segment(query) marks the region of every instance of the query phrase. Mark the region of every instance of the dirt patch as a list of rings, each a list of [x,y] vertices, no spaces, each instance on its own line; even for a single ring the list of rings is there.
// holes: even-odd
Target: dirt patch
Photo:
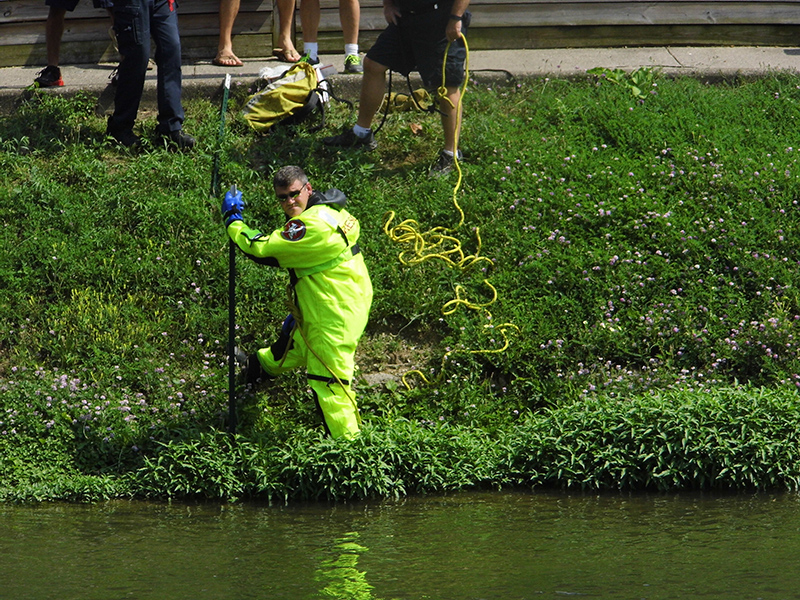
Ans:
[[[425,371],[431,361],[432,357],[436,356],[436,340],[430,335],[428,339],[422,338],[413,340],[399,335],[383,332],[364,335],[361,341],[356,357],[361,377],[371,386],[383,385],[391,381],[400,381],[403,375],[409,371],[417,369]]]

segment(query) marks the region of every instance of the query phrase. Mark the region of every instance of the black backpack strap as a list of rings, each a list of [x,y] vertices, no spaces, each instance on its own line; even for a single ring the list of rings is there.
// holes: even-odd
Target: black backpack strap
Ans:
[[[328,84],[328,88],[323,88],[319,85],[310,93],[319,95],[318,105],[321,115],[321,120],[319,124],[309,128],[309,132],[315,132],[321,129],[325,126],[325,102],[322,101],[322,94],[326,94],[331,98],[339,102],[347,105],[352,111],[353,107],[353,103],[347,99],[340,98],[333,93],[332,84],[329,80],[325,80]]]
[[[422,107],[414,94],[410,80],[410,78],[407,74],[406,79],[409,92],[409,95],[418,109],[423,112],[427,112],[432,114],[437,113],[444,116],[444,112],[437,108],[437,102],[436,98],[432,98],[431,105],[427,108]]]
[[[386,105],[383,116],[377,128],[373,130],[373,135],[377,135],[377,134],[382,128],[388,116],[389,110],[389,100],[391,96],[392,82],[392,70],[389,70],[388,79],[388,88]]]

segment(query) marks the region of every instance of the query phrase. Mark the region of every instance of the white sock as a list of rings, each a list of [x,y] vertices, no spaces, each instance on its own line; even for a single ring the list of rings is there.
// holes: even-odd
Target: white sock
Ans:
[[[371,130],[370,128],[364,128],[356,124],[355,124],[353,128],[353,132],[360,138],[362,138],[366,137],[370,134]]]
[[[314,59],[318,58],[318,43],[304,42],[304,52],[309,55],[310,58]]]
[[[450,157],[453,157],[454,155],[455,154],[451,151],[444,149],[441,152]]]
[[[345,56],[354,55],[358,56],[359,52],[359,46],[356,42],[356,44],[345,44]]]

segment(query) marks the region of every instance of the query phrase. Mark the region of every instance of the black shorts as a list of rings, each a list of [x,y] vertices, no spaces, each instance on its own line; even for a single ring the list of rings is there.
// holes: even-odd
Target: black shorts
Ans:
[[[418,71],[426,88],[433,91],[441,85],[443,57],[448,44],[445,33],[449,20],[452,3],[446,2],[417,14],[403,14],[396,25],[390,23],[367,53],[367,57],[391,70],[407,76],[413,71]],[[459,39],[452,43],[448,52],[445,70],[445,87],[459,87],[464,79],[466,48],[463,41]],[[466,35],[472,15],[468,11],[463,14],[462,33]]]
[[[74,11],[78,4],[79,0],[45,0],[45,5],[51,7],[65,10],[70,12]],[[110,9],[113,5],[113,0],[93,0],[93,4],[94,8],[103,8]]]

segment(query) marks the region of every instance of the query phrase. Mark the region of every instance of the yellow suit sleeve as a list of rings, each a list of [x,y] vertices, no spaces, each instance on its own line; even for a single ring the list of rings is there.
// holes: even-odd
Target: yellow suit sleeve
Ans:
[[[246,254],[258,262],[286,268],[308,268],[336,258],[349,245],[340,230],[336,215],[329,209],[323,206],[309,208],[298,217],[291,219],[281,228],[268,235],[249,227],[242,221],[234,221],[227,227],[227,232],[233,242]]]

